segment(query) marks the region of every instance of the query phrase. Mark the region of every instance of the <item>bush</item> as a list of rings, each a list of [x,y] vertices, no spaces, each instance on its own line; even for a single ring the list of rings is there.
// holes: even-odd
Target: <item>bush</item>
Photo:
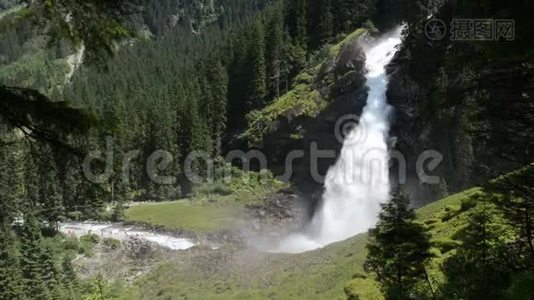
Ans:
[[[455,212],[459,210],[458,206],[454,205],[448,205],[444,207],[444,211],[447,212]]]
[[[432,240],[432,244],[439,249],[440,249],[442,253],[445,253],[458,247],[460,244],[458,241],[446,238],[444,238],[440,239]]]
[[[534,272],[527,272],[525,273],[521,273],[513,276],[512,285],[508,288],[507,293],[507,299],[531,299],[532,295],[534,295]]]
[[[79,248],[78,251],[79,254],[84,255],[88,257],[90,257],[94,256],[94,253],[93,246],[87,243],[81,243]]]
[[[83,243],[88,243],[92,245],[95,245],[99,243],[100,239],[100,237],[96,234],[88,234],[80,237],[80,242]]]
[[[121,241],[113,238],[104,238],[103,241],[104,246],[109,249],[111,250],[115,250],[120,248],[121,244]]]
[[[358,279],[356,278],[362,279],[366,279],[367,277],[367,275],[363,273],[357,272],[358,273],[354,273],[352,276],[352,279]]]
[[[356,278],[351,280],[344,286],[344,290],[346,297],[346,299],[350,300],[369,299],[383,299],[379,288],[375,280],[369,279]]]
[[[77,252],[78,252],[80,245],[80,244],[77,238],[75,237],[66,237],[62,244],[63,249],[68,250],[73,250]]]
[[[448,205],[446,206],[445,206],[444,210],[445,211],[440,214],[440,219],[444,222],[448,221],[449,220],[458,215],[461,211],[459,206],[455,205]]]
[[[468,198],[462,199],[461,202],[460,211],[463,212],[464,212],[473,208],[477,205],[477,203],[476,199],[470,197]]]
[[[228,186],[222,183],[218,182],[219,183],[215,183],[212,188],[213,193],[221,195],[229,195],[233,193],[233,190]]]
[[[428,219],[424,221],[423,222],[426,227],[430,229],[436,228],[441,221],[442,220],[435,218],[431,218],[433,219]]]
[[[99,243],[100,239],[98,235],[94,234],[89,234],[80,237],[80,245],[78,251],[79,253],[84,255],[90,257],[94,255],[94,253],[93,249],[95,245]]]
[[[424,221],[424,224],[428,225],[433,224],[439,222],[440,222],[440,220],[436,218],[430,218],[432,219],[428,219]]]
[[[442,252],[440,251],[441,250],[435,247],[431,247],[429,250],[429,251],[433,257],[440,257],[442,256]]]

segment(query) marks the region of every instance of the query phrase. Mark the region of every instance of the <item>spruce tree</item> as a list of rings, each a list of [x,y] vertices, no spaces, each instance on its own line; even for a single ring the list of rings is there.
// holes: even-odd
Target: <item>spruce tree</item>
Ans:
[[[21,257],[20,264],[24,283],[24,287],[27,297],[31,299],[51,299],[52,295],[50,289],[48,288],[47,275],[42,261],[46,251],[43,244],[41,233],[41,227],[33,212],[25,213],[21,234]]]
[[[248,51],[247,60],[249,67],[249,78],[247,90],[247,102],[248,100],[250,110],[254,109],[263,108],[267,90],[266,83],[267,82],[266,77],[265,52],[265,43],[264,26],[262,20],[257,17],[253,24],[248,37]]]
[[[71,259],[67,256],[64,256],[62,263],[62,274],[61,281],[64,293],[64,297],[68,299],[74,299],[78,298],[79,292],[79,282],[74,269]]]
[[[375,13],[376,0],[332,0],[333,9],[336,13],[334,28],[336,34],[349,32],[359,27]]]
[[[0,222],[5,222],[9,224],[14,220],[18,213],[17,208],[20,208],[21,204],[21,199],[23,199],[23,173],[21,169],[22,162],[16,153],[20,152],[20,146],[13,145],[11,146],[0,146]],[[2,130],[0,128],[0,134],[2,134]]]
[[[332,38],[334,30],[334,18],[332,12],[332,0],[320,0],[320,10],[319,21],[317,31],[317,39],[319,45],[328,42]]]
[[[227,103],[228,75],[220,60],[212,57],[208,62],[206,70],[206,75],[207,81],[212,84],[210,89],[211,93],[211,102],[208,116],[211,121],[212,127],[212,139],[214,142],[215,152],[216,156],[221,154],[222,140],[222,136],[226,128],[227,118]]]
[[[463,228],[455,235],[461,243],[456,252],[444,262],[443,271],[446,276],[447,281],[442,290],[446,299],[501,299],[503,295],[503,290],[509,285],[511,272],[515,263],[509,261],[506,257],[508,252],[505,248],[507,237],[506,232],[502,225],[498,223],[495,217],[498,213],[489,206],[479,203],[469,215],[467,219],[467,226]]]
[[[65,208],[64,208],[62,195],[60,188],[59,176],[57,176],[55,164],[53,160],[51,160],[46,163],[40,163],[39,174],[39,201],[42,205],[42,215],[52,228],[56,230],[60,221],[64,220],[65,216]]]
[[[288,6],[286,9],[287,12],[286,17],[286,21],[288,25],[291,36],[295,42],[295,45],[305,49],[307,44],[307,27],[308,23],[307,6],[307,0],[296,0],[292,1],[288,1],[286,2]]]
[[[369,241],[367,245],[368,254],[364,265],[367,271],[376,273],[378,281],[387,299],[408,299],[417,283],[428,277],[426,275],[425,265],[431,256],[429,252],[430,245],[429,236],[425,227],[415,221],[415,213],[410,207],[410,198],[403,194],[395,194],[390,202],[383,205],[379,217],[379,221],[374,228],[369,230]]]
[[[9,223],[3,222],[0,225],[0,299],[4,300],[19,299],[25,299],[24,286],[20,269],[17,247],[17,242],[15,236],[12,231]]]
[[[526,258],[524,264],[534,266],[534,187],[533,183],[534,173],[534,164],[531,164],[519,170],[489,182],[485,188],[490,199],[502,213],[507,223],[518,231],[517,242],[521,245]]]

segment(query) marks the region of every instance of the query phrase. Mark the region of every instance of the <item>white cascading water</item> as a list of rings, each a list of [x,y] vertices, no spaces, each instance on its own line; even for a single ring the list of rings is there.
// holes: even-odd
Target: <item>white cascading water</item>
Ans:
[[[303,232],[290,235],[281,241],[275,252],[299,253],[319,248],[331,243],[343,240],[362,232],[366,231],[376,223],[381,204],[389,200],[390,191],[388,165],[389,157],[387,142],[389,127],[388,116],[391,108],[386,102],[387,76],[384,67],[389,63],[396,51],[396,46],[401,44],[401,26],[391,33],[378,40],[365,50],[366,57],[367,79],[366,84],[369,88],[367,103],[362,112],[358,125],[350,131],[344,140],[339,159],[328,171],[326,176],[321,205],[308,226]]]

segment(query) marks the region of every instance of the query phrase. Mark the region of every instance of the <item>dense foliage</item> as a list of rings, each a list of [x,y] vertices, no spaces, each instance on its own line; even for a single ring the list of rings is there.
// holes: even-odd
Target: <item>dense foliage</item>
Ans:
[[[383,292],[387,299],[408,299],[418,292],[414,289],[419,281],[428,280],[428,275],[425,269],[425,265],[431,257],[430,250],[430,238],[426,228],[421,224],[415,221],[415,212],[410,207],[410,199],[405,195],[396,193],[388,204],[383,205],[377,226],[369,231],[368,255],[364,265],[368,271],[376,272],[377,280],[381,285]]]
[[[498,3],[494,1],[452,1],[440,8],[436,1],[344,0],[245,1],[241,0],[197,1],[87,1],[83,0],[29,1],[1,0],[0,5],[0,285],[0,299],[60,299],[112,297],[108,283],[100,276],[85,287],[76,279],[71,257],[54,251],[47,234],[54,235],[58,223],[66,219],[123,219],[125,200],[156,200],[180,197],[194,190],[184,173],[184,161],[190,152],[200,150],[216,160],[218,166],[227,166],[220,158],[226,150],[224,146],[253,122],[262,119],[256,114],[277,99],[295,102],[310,95],[306,85],[294,85],[298,74],[324,52],[323,45],[341,40],[348,33],[361,27],[385,29],[401,21],[407,22],[406,39],[400,53],[398,74],[410,75],[396,82],[415,94],[406,93],[416,113],[413,129],[417,138],[429,132],[430,140],[420,144],[424,149],[436,139],[451,154],[442,171],[446,180],[439,186],[440,192],[463,189],[529,163],[531,149],[522,150],[533,135],[532,92],[532,19],[521,3]],[[404,299],[415,296],[473,299],[499,299],[513,286],[515,273],[531,275],[534,259],[534,211],[531,166],[486,184],[480,204],[470,213],[467,224],[455,235],[458,245],[441,265],[445,279],[436,291],[425,269],[431,258],[426,227],[416,222],[407,197],[400,195],[384,206],[378,226],[370,232],[369,255],[366,266],[375,273],[387,298]],[[515,18],[517,26],[516,39],[508,44],[429,42],[424,36],[424,21],[431,12],[448,21],[455,17],[476,17]],[[97,183],[86,180],[80,167],[86,153],[97,149],[113,160],[97,160],[89,167],[98,174],[111,167],[110,176]],[[173,158],[159,176],[177,176],[177,181],[157,182],[145,166],[157,150],[167,151]],[[207,175],[205,163],[196,161],[191,168],[202,177]],[[113,212],[105,212],[109,201],[117,205]],[[452,124],[445,130],[435,130],[442,124]]]

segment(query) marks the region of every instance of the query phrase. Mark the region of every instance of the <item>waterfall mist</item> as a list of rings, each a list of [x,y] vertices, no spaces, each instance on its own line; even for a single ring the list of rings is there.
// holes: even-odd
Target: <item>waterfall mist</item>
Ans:
[[[302,232],[292,234],[283,239],[274,251],[281,252],[297,253],[312,250],[334,242],[343,240],[362,232],[366,231],[376,223],[381,203],[388,201],[390,193],[388,166],[389,156],[387,142],[389,127],[388,119],[391,108],[387,103],[386,95],[387,85],[387,76],[385,72],[385,66],[389,63],[396,51],[396,46],[400,44],[402,27],[398,27],[396,30],[376,40],[365,48],[366,60],[366,84],[369,88],[366,106],[364,107],[357,126],[350,130],[344,140],[340,155],[337,161],[328,171],[325,179],[324,190],[321,203],[311,221]]]

